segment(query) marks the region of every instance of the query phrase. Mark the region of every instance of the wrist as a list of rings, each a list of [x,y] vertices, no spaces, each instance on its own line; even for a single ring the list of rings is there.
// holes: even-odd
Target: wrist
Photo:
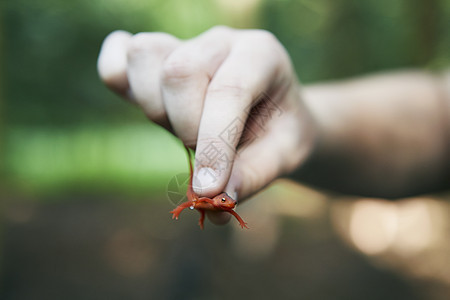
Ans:
[[[287,177],[295,176],[296,171],[300,168],[317,152],[319,143],[321,139],[321,132],[320,127],[313,113],[313,111],[308,104],[309,103],[306,98],[305,88],[299,85],[295,92],[295,104],[296,109],[289,112],[293,123],[295,123],[294,135],[292,138],[295,142],[293,144],[290,155],[287,155],[291,158],[285,169],[284,174],[288,174]]]

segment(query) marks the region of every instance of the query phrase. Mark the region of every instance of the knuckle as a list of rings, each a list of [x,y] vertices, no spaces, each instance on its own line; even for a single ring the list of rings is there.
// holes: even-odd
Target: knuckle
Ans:
[[[196,73],[197,69],[196,64],[190,61],[184,57],[169,57],[165,62],[162,67],[161,73],[161,79],[163,84],[169,84],[174,81],[177,82],[184,79],[191,77],[192,75]]]
[[[223,25],[218,25],[214,26],[210,29],[207,31],[217,34],[226,34],[230,33],[233,29],[227,26]]]
[[[278,41],[274,34],[266,30],[260,29],[250,30],[248,37],[249,40],[267,45],[276,44],[278,44]]]
[[[152,39],[150,33],[140,33],[133,35],[130,40],[128,47],[128,52],[131,54],[145,50],[149,48],[150,43],[149,43]]]
[[[274,60],[280,67],[285,69],[290,67],[291,62],[288,54],[283,46],[274,34],[266,30],[258,29],[253,30],[249,30],[244,36],[244,40],[240,40],[244,47],[252,47],[256,51],[268,57],[274,58]]]
[[[117,39],[128,38],[132,36],[129,32],[122,30],[116,30],[107,35],[109,36],[107,36],[105,39],[105,41],[108,40],[113,40]]]
[[[212,84],[209,86],[208,91],[209,96],[217,98],[227,97],[243,99],[241,98],[247,98],[250,96],[250,92],[247,86],[243,82],[236,80],[232,81],[224,82]]]
[[[284,50],[283,46],[281,44],[278,40],[275,35],[268,31],[264,30],[254,29],[256,30],[250,30],[245,33],[240,40],[240,44],[241,44],[245,47],[249,47],[253,49],[258,49],[258,52],[264,52],[270,55],[276,55],[283,54]]]
[[[128,44],[128,55],[131,56],[142,53],[143,52],[147,52],[158,53],[166,51],[167,47],[174,42],[176,38],[170,35],[165,33],[155,32],[144,32],[142,33],[138,33],[132,36]]]
[[[225,144],[219,137],[208,136],[199,137],[197,141],[198,156],[196,156],[196,161],[202,166],[208,166],[217,168],[222,167],[217,164],[222,162],[227,162],[231,157],[230,149],[230,145]]]
[[[101,78],[104,80],[119,73],[124,73],[126,66],[126,47],[122,46],[127,42],[131,35],[124,31],[115,31],[108,35],[103,42],[100,51],[97,63],[97,69]]]

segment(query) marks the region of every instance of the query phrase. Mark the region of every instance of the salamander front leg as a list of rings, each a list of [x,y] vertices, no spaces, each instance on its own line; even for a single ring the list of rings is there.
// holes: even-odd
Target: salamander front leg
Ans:
[[[178,217],[182,211],[186,208],[190,207],[192,205],[192,201],[187,201],[177,206],[174,210],[170,211],[170,213],[174,214],[172,215],[172,219],[178,219]]]
[[[249,227],[248,227],[246,222],[244,222],[244,220],[233,210],[228,210],[228,212],[234,216],[238,221],[240,226],[241,226],[242,229],[245,228],[249,229]]]

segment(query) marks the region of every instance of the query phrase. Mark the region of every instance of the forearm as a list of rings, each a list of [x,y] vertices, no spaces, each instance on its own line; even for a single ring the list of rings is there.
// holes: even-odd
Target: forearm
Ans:
[[[319,130],[319,136],[316,147],[310,158],[294,175],[297,179],[322,187],[347,193],[379,197],[398,197],[432,191],[449,186],[448,174],[450,150],[449,122],[450,116],[449,92],[443,77],[417,72],[406,72],[373,76],[351,81],[306,86],[303,91],[303,97],[317,123]]]

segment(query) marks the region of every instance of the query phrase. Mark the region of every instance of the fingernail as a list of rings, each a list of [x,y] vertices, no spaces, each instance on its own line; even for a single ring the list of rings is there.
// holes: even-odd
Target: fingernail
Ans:
[[[239,195],[237,189],[237,185],[236,178],[232,176],[233,177],[230,177],[229,181],[225,189],[225,191],[231,198],[237,202],[238,202],[238,199]]]
[[[238,194],[235,190],[235,192],[233,192],[231,198],[232,196],[232,200],[233,198],[237,203],[238,201]]]
[[[214,186],[218,180],[218,177],[217,173],[214,169],[207,167],[205,167],[200,169],[194,177],[193,184],[194,193],[201,194],[206,190]]]
[[[231,198],[237,202],[238,200],[238,195],[236,191],[235,190],[231,190],[227,189],[226,190],[227,195],[231,197]]]

